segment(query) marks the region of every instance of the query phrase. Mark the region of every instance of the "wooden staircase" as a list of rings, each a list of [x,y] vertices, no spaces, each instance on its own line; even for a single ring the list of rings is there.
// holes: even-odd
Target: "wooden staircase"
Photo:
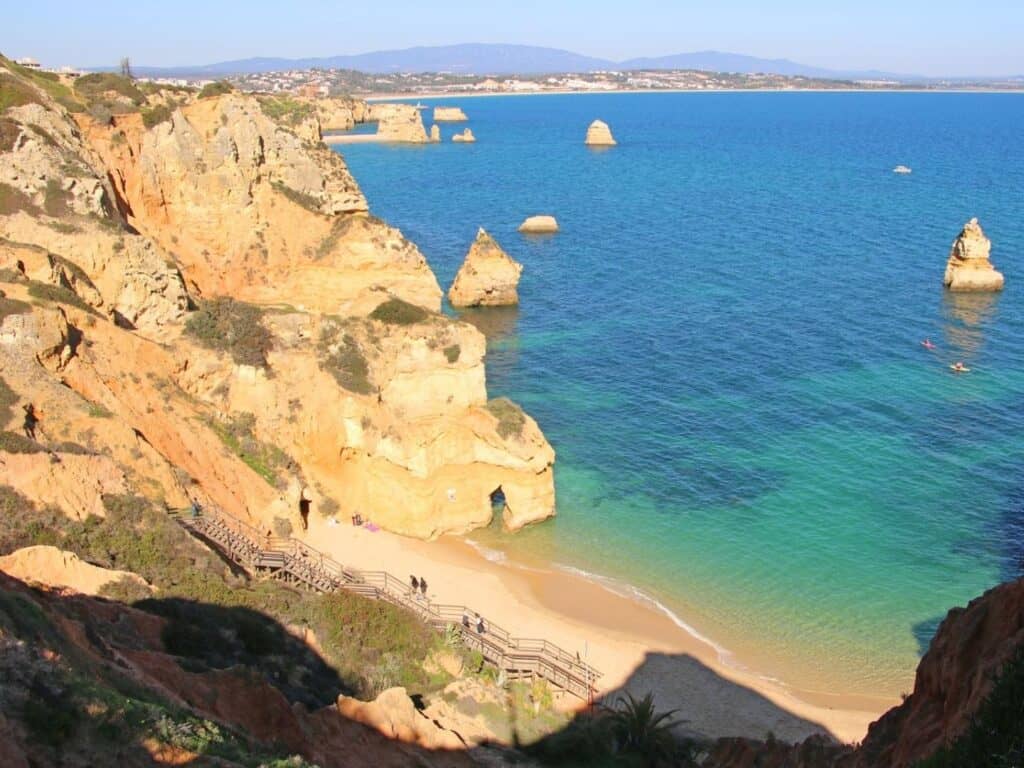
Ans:
[[[263,534],[253,526],[218,510],[204,509],[201,513],[190,510],[173,512],[176,520],[194,535],[214,545],[230,560],[250,573],[322,593],[344,590],[372,599],[383,600],[409,610],[435,630],[454,632],[465,648],[479,652],[485,661],[503,672],[507,682],[543,679],[554,687],[587,701],[593,700],[596,681],[602,676],[598,670],[582,661],[577,654],[571,654],[546,640],[517,638],[501,627],[485,620],[484,633],[463,625],[463,617],[478,615],[466,606],[437,604],[413,592],[407,583],[384,571],[361,571],[348,568],[297,539]]]

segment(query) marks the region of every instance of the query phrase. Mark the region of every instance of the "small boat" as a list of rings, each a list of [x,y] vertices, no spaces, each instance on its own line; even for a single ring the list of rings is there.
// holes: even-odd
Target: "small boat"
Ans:
[[[892,171],[897,174],[902,174],[904,175],[913,173],[910,167],[903,165],[897,165]]]

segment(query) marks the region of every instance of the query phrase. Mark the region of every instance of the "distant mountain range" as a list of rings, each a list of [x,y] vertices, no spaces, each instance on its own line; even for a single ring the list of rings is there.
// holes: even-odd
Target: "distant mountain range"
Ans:
[[[617,61],[586,56],[560,49],[520,45],[486,44],[463,44],[447,46],[422,47],[327,57],[294,59],[259,57],[195,66],[157,67],[138,66],[133,68],[138,74],[152,76],[168,75],[217,76],[311,68],[348,69],[369,73],[433,72],[470,75],[493,75],[591,72],[597,70],[684,69],[739,73],[763,73],[837,79],[879,79],[912,80],[923,78],[875,71],[840,71],[805,65],[785,59],[765,59],[738,54],[708,51]]]

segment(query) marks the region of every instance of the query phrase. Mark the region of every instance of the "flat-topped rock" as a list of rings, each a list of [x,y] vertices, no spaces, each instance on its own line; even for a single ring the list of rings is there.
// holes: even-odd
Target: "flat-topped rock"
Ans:
[[[542,234],[555,233],[559,231],[559,226],[554,216],[548,215],[538,215],[528,217],[518,228],[518,232],[529,234]]]
[[[474,143],[476,139],[470,128],[466,128],[462,133],[453,135],[452,141],[458,143]]]
[[[991,247],[991,242],[985,235],[977,219],[972,218],[953,242],[944,277],[944,285],[952,291],[1000,291],[1004,285],[1004,276],[994,268],[989,259]]]
[[[613,137],[609,126],[604,122],[600,120],[595,120],[589,125],[585,141],[585,144],[589,146],[615,146],[617,143]]]
[[[449,299],[453,307],[499,306],[518,304],[517,286],[523,267],[506,254],[497,242],[481,227],[448,293]]]
[[[433,117],[434,122],[465,122],[469,119],[460,107],[443,107],[439,106],[434,108]]]

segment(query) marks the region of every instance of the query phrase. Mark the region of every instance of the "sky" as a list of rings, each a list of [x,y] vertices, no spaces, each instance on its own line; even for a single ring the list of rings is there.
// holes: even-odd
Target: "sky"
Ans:
[[[101,0],[97,2],[33,0],[13,3],[3,13],[5,23],[0,28],[0,52],[12,57],[31,56],[50,66],[114,66],[123,55],[137,65],[166,66],[204,64],[255,56],[312,57],[454,43],[511,43],[555,47],[612,60],[714,49],[770,58],[787,58],[806,64],[837,69],[873,69],[921,75],[1024,75],[1024,0],[641,0],[414,0],[340,0],[162,0]]]

